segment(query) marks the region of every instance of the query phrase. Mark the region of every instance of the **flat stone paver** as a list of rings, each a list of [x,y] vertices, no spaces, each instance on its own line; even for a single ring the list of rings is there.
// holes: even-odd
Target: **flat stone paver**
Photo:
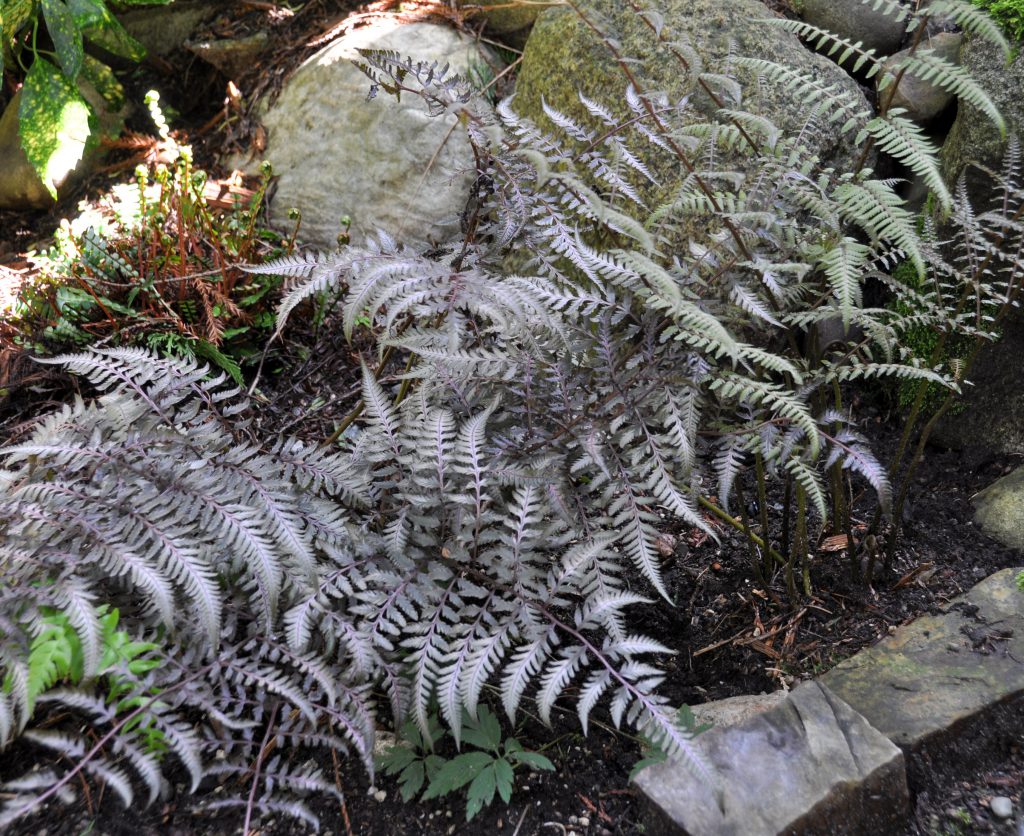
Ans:
[[[679,764],[667,762],[644,769],[635,780],[646,806],[646,832],[656,834],[690,834],[694,836],[765,836],[769,834],[860,834],[878,836],[903,831],[909,803],[902,751],[843,702],[815,681],[800,685],[784,701],[739,723],[714,728],[693,740],[696,748],[716,772],[722,795],[721,808],[712,793]]]
[[[826,673],[820,681],[905,751],[912,754],[945,741],[953,729],[1024,695],[1024,593],[1014,585],[1018,569],[1007,569],[994,574],[951,603],[943,615],[921,617]]]

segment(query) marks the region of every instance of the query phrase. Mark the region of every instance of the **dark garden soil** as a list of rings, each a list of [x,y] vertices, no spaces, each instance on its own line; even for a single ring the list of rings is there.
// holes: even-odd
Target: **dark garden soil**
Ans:
[[[731,530],[719,530],[719,543],[665,520],[665,581],[676,606],[660,602],[635,612],[641,630],[675,650],[662,691],[673,703],[693,705],[730,696],[793,688],[922,614],[935,610],[997,570],[1024,563],[1024,557],[992,542],[973,526],[970,496],[1021,463],[1020,459],[931,449],[911,494],[905,537],[892,566],[869,587],[850,584],[846,552],[821,549],[814,555],[814,594],[790,606],[781,574],[762,585],[753,582],[746,547]],[[605,724],[597,711],[588,737],[582,737],[572,701],[564,698],[550,730],[528,714],[515,733],[524,747],[543,751],[557,766],[555,773],[518,773],[511,804],[496,803],[467,825],[460,799],[402,804],[394,780],[378,778],[376,788],[354,762],[328,760],[319,766],[344,791],[345,803],[313,803],[325,833],[391,836],[406,834],[630,834],[642,832],[639,804],[628,783],[629,771],[642,755],[642,742]],[[358,398],[358,346],[348,345],[329,319],[317,330],[300,323],[269,349],[255,392],[255,429],[267,438],[284,431],[316,443],[329,436]],[[1010,825],[997,826],[986,805],[990,796],[1009,795],[1020,810],[1024,783],[1024,740],[1018,727],[1001,749],[987,739],[964,742],[955,762],[973,765],[960,774],[949,763],[923,770],[926,778],[912,789],[916,809],[907,834],[1011,833]],[[180,792],[146,810],[123,810],[110,793],[77,794],[70,806],[56,800],[10,832],[41,834],[213,834],[237,832],[241,817],[203,813],[203,806],[218,799],[218,787],[205,787],[196,801]],[[191,72],[187,88],[177,67],[148,64],[132,83],[141,90],[157,85],[196,144],[198,163],[215,171],[215,152],[260,141],[246,115],[222,104],[226,79],[187,58]],[[71,396],[71,382],[51,370],[21,362],[7,382],[0,380],[0,441],[20,437],[29,420]],[[354,3],[306,2],[299,15],[279,19],[265,67],[291,68],[314,48],[309,45],[341,24]],[[0,213],[0,266],[14,272],[25,269],[25,250],[39,246],[79,199],[107,188],[110,179],[99,177],[50,213]],[[859,409],[860,426],[882,451],[891,450],[899,423],[883,406],[868,404]],[[216,22],[222,36],[247,31],[271,3],[238,3],[244,10]],[[245,95],[279,86],[283,73],[255,72],[238,83]],[[0,757],[0,776],[40,754],[21,744]],[[305,827],[284,818],[262,820],[258,832],[267,834],[305,833]]]

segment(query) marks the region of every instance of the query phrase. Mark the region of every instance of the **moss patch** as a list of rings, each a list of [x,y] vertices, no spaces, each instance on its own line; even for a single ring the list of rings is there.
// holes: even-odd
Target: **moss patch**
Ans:
[[[993,17],[1013,40],[1020,42],[1024,39],[1024,0],[972,0],[975,5],[981,7]]]

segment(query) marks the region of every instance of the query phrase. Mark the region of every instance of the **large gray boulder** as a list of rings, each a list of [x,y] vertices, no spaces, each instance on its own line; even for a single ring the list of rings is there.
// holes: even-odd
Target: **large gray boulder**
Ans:
[[[956,119],[941,149],[944,176],[951,187],[955,185],[961,174],[965,174],[972,198],[983,201],[991,191],[991,179],[969,164],[975,161],[994,170],[1000,170],[1008,136],[1013,133],[1024,140],[1024,51],[1018,53],[1010,64],[997,46],[975,37],[965,38],[960,53],[960,63],[990,96],[1006,121],[1007,136],[1002,135],[990,119],[974,107],[964,102],[960,103]]]
[[[977,494],[972,500],[976,510],[975,521],[988,535],[1010,547],[1024,552],[1024,467],[1019,467]]]
[[[960,54],[960,63],[990,95],[1006,122],[1006,137],[983,113],[961,100],[955,121],[941,150],[944,177],[952,188],[963,174],[974,209],[980,211],[990,208],[994,194],[992,178],[973,162],[999,173],[1003,167],[1003,157],[1010,134],[1024,140],[1024,52],[1019,52],[1009,65],[999,48],[973,37],[965,39]],[[944,418],[937,429],[935,440],[954,448],[975,447],[993,453],[1024,453],[1024,315],[1018,310],[1009,313],[1002,326],[1002,337],[995,345],[984,347],[970,374],[972,386],[966,391],[964,411]]]
[[[370,98],[370,81],[352,62],[359,48],[392,50],[415,59],[450,64],[454,70],[465,71],[481,58],[472,40],[450,28],[430,23],[402,24],[392,17],[353,31],[308,59],[286,84],[278,100],[262,115],[268,141],[264,155],[278,176],[276,191],[269,205],[272,224],[288,227],[288,210],[295,206],[302,214],[301,239],[323,247],[335,247],[343,215],[351,218],[351,238],[357,243],[380,228],[406,244],[419,245],[444,241],[458,234],[460,220],[475,174],[474,158],[468,142],[455,117],[430,117],[422,100],[414,94],[404,94],[400,102],[382,91]]]
[[[1001,51],[987,42],[972,37],[965,39],[960,54],[960,63],[989,94],[1007,122],[1007,135],[1003,136],[992,122],[974,107],[961,101],[955,121],[941,150],[944,177],[952,188],[963,174],[974,209],[980,211],[988,209],[994,195],[992,178],[972,163],[976,163],[996,172],[1001,171],[1008,137],[1014,134],[1024,140],[1024,51],[1008,64]],[[954,448],[974,447],[993,453],[1024,453],[1024,315],[1017,311],[1007,315],[1002,328],[1002,338],[995,345],[984,347],[970,374],[971,386],[965,394],[965,410],[944,419],[938,427],[935,437],[938,442]]]
[[[738,723],[713,729],[696,737],[693,745],[714,771],[721,797],[720,806],[711,791],[675,762],[666,762],[646,768],[634,780],[642,795],[647,833],[706,836],[770,836],[774,834],[861,834],[877,836],[902,832],[908,805],[908,793],[901,751],[840,699],[816,682],[801,684],[781,703]]]
[[[890,54],[898,49],[906,33],[906,20],[898,21],[891,15],[885,13],[886,4],[882,4],[866,3],[861,0],[802,0],[802,14],[806,21],[850,41],[863,43],[865,48],[874,49],[881,55]]]
[[[562,7],[547,10],[539,16],[527,43],[517,83],[514,109],[546,129],[553,129],[541,102],[582,121],[593,124],[579,98],[578,91],[622,117],[631,115],[624,99],[628,81],[605,44],[572,9]],[[855,81],[831,61],[806,49],[794,35],[772,26],[751,22],[771,15],[759,0],[664,0],[656,5],[662,17],[665,40],[689,43],[708,71],[718,71],[733,47],[736,54],[771,60],[788,66],[851,95],[867,110],[867,102]],[[665,43],[659,45],[651,28],[620,0],[582,0],[580,6],[605,35],[613,40],[646,91],[663,91],[673,103],[687,94],[687,73]],[[744,71],[739,74],[745,89],[742,107],[769,118],[785,130],[795,132],[803,126],[806,114],[799,101],[780,84],[758,84],[756,77]],[[836,128],[825,125],[805,136],[807,143],[824,159],[847,167],[855,160],[851,136],[840,136]],[[647,199],[652,206],[675,194],[685,174],[677,160],[669,155],[658,156],[645,142],[640,150],[663,188]],[[694,122],[714,118],[717,108],[710,97],[699,90],[691,98]]]

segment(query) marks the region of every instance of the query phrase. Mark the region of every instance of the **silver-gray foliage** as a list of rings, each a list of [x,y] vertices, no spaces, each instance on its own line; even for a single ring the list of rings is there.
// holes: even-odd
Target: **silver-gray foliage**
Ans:
[[[770,120],[744,112],[740,86],[716,75],[713,86],[723,98],[717,121],[693,123],[687,99],[677,102],[631,87],[623,94],[631,116],[620,122],[597,102],[583,101],[591,119],[584,125],[548,108],[560,136],[546,136],[506,103],[496,111],[477,107],[469,84],[443,69],[379,51],[364,55],[363,68],[379,88],[423,97],[431,113],[458,113],[478,157],[477,183],[463,219],[465,239],[427,253],[410,252],[388,236],[328,254],[294,255],[251,270],[287,275],[293,287],[280,308],[280,329],[299,304],[328,290],[342,290],[341,327],[350,338],[368,317],[380,352],[363,366],[363,419],[353,440],[328,452],[285,441],[261,447],[238,421],[245,400],[204,379],[205,370],[138,352],[105,350],[62,360],[109,393],[93,404],[76,403],[42,422],[33,439],[4,451],[0,513],[0,650],[7,679],[0,700],[0,733],[9,742],[26,729],[76,764],[63,774],[20,784],[7,808],[12,817],[85,771],[132,797],[132,786],[160,795],[168,762],[185,764],[193,784],[231,775],[233,788],[218,804],[313,818],[303,799],[335,789],[283,747],[352,749],[369,767],[376,713],[369,689],[385,693],[395,723],[410,714],[424,728],[435,704],[457,738],[463,711],[495,698],[513,719],[530,693],[543,720],[570,694],[583,726],[599,703],[713,783],[658,689],[663,646],[638,632],[630,610],[645,601],[671,598],[661,570],[658,538],[665,515],[707,529],[700,505],[714,494],[726,510],[757,460],[767,478],[786,482],[824,526],[836,481],[856,477],[871,486],[884,513],[893,503],[892,480],[837,397],[854,380],[889,377],[956,387],[960,369],[931,368],[907,349],[908,335],[925,328],[970,339],[990,337],[992,310],[1013,305],[1022,278],[1020,192],[1012,157],[996,209],[975,215],[962,195],[939,195],[953,210],[958,242],[950,251],[904,207],[890,179],[824,167],[801,140],[823,120],[838,118],[927,175],[934,152],[896,118],[881,126],[778,68],[759,66],[764,78],[805,89],[809,112],[803,133],[786,137]],[[33,715],[26,686],[29,645],[45,612],[66,612],[94,671],[100,651],[96,613],[100,604],[118,606],[134,636],[157,640],[163,665],[134,680],[134,701],[123,711],[103,705],[92,682],[50,693]],[[688,174],[674,198],[657,208],[642,203],[651,149],[677,155]],[[95,736],[36,728],[51,703],[94,718]],[[385,357],[406,362],[398,392],[382,385],[372,367]],[[897,304],[882,308],[864,303],[867,280],[883,283]],[[966,4],[945,0],[927,7],[963,12],[964,24],[988,31]],[[166,754],[146,748],[141,716],[152,716]],[[891,268],[905,260],[918,279],[900,282]]]

